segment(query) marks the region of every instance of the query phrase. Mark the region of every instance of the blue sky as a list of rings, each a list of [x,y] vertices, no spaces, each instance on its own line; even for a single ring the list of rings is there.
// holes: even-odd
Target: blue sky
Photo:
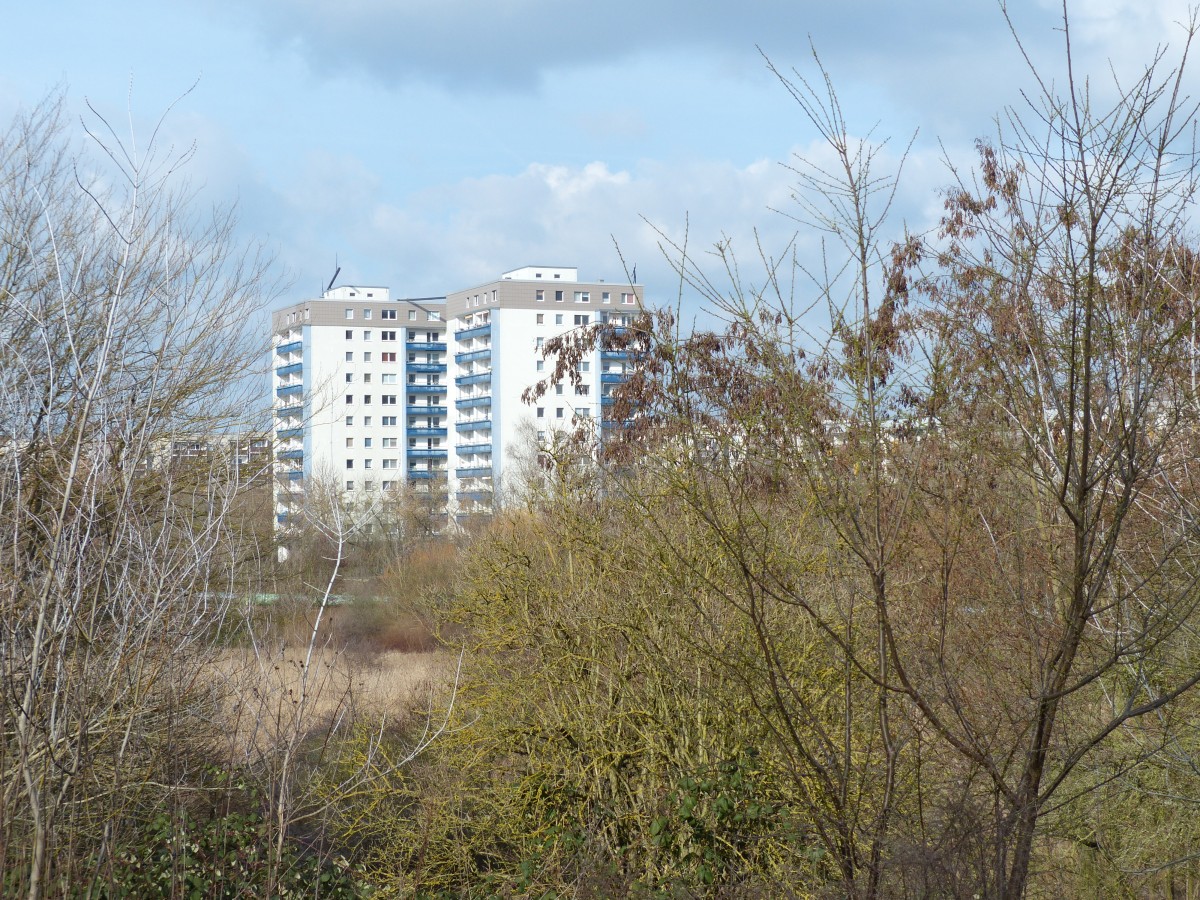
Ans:
[[[545,0],[203,0],[178,2],[52,0],[6,9],[7,46],[0,72],[0,115],[6,117],[57,89],[65,91],[69,110],[83,115],[85,98],[104,114],[145,134],[166,107],[200,79],[166,119],[167,139],[198,148],[187,172],[203,203],[239,203],[242,236],[273,249],[292,298],[315,294],[341,263],[343,282],[386,284],[398,295],[421,296],[466,287],[525,263],[579,265],[582,277],[622,277],[614,240],[654,297],[673,299],[677,284],[657,247],[659,231],[676,238],[690,222],[690,245],[701,250],[728,235],[745,258],[753,254],[756,229],[767,249],[784,247],[797,224],[771,209],[789,209],[795,177],[784,165],[796,153],[819,154],[813,131],[764,64],[760,49],[780,67],[811,76],[810,37],[834,79],[852,127],[892,138],[897,152],[917,130],[897,210],[916,228],[928,227],[941,209],[937,189],[950,181],[941,159],[969,160],[973,139],[994,131],[993,118],[1031,82],[997,5],[987,0],[848,0],[839,4],[809,0],[610,0],[604,4]],[[1089,0],[1070,7],[1080,65],[1107,84],[1109,59],[1118,73],[1131,71],[1161,43],[1180,44],[1186,4],[1173,0]],[[1061,8],[1044,0],[1011,0],[1010,9],[1031,55],[1054,73],[1061,53]]]

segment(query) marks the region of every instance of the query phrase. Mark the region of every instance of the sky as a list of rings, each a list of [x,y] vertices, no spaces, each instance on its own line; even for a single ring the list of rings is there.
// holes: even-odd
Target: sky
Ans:
[[[749,271],[759,251],[775,257],[795,238],[805,254],[820,242],[797,218],[795,159],[825,159],[819,136],[766,62],[792,77],[819,78],[812,47],[820,54],[854,134],[887,142],[878,157],[882,172],[908,153],[891,228],[919,230],[935,226],[950,177],[945,161],[969,165],[974,139],[994,134],[996,118],[1035,84],[999,5],[991,0],[789,0],[615,0],[587,4],[566,0],[88,0],[15,4],[4,13],[8,39],[0,69],[0,121],[60,90],[80,135],[90,106],[143,141],[166,111],[161,139],[196,151],[184,172],[201,204],[238,204],[240,240],[266,245],[286,286],[276,305],[318,295],[340,265],[339,283],[388,285],[396,296],[431,296],[480,284],[522,265],[575,265],[584,279],[625,280],[633,266],[649,297],[703,316],[693,292],[681,287],[662,244],[684,240],[701,261],[718,242],[730,243]],[[1136,71],[1161,46],[1180,51],[1187,3],[1176,0],[1086,0],[1069,5],[1076,66],[1103,84]],[[1027,56],[1052,77],[1062,77],[1062,7],[1047,0],[1009,0],[1009,13]]]

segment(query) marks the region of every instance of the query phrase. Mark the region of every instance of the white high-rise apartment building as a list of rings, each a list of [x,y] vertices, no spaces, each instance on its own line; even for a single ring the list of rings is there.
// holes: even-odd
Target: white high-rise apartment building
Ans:
[[[344,286],[331,289],[320,298],[302,301],[272,313],[276,458],[275,500],[277,525],[285,526],[298,510],[307,490],[317,483],[369,500],[372,496],[404,485],[440,491],[444,489],[448,455],[448,391],[443,297],[391,300],[389,288]]]
[[[450,473],[451,496],[460,514],[485,511],[505,494],[505,471],[513,465],[515,450],[532,435],[544,442],[555,429],[571,429],[579,418],[602,419],[608,392],[625,377],[626,353],[598,349],[580,361],[580,384],[560,381],[532,405],[522,401],[524,391],[553,372],[556,360],[543,358],[543,344],[552,337],[599,322],[627,324],[642,303],[642,286],[579,281],[575,267],[528,266],[502,274],[501,279],[447,295],[446,312],[454,385],[451,408],[453,458]]]
[[[295,518],[307,491],[319,484],[366,502],[402,486],[446,498],[449,512],[467,516],[490,511],[504,493],[505,470],[530,436],[544,441],[557,429],[572,428],[580,418],[602,419],[610,390],[624,378],[626,360],[624,352],[598,349],[580,362],[580,384],[556,383],[536,404],[525,404],[521,394],[554,371],[554,359],[543,359],[542,347],[549,338],[599,322],[627,324],[642,303],[641,286],[580,282],[574,267],[530,266],[502,274],[501,279],[441,298],[391,299],[389,288],[342,286],[276,311],[272,315],[276,457],[276,521],[281,528]]]

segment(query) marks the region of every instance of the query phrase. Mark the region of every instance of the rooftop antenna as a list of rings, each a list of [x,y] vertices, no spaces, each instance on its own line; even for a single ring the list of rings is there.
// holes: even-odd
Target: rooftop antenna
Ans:
[[[338,265],[337,258],[335,254],[335,271],[328,285],[324,291],[327,292],[331,290],[340,272],[340,265]]]
[[[632,269],[632,275],[631,280],[635,285],[637,282],[637,268],[635,263]]]

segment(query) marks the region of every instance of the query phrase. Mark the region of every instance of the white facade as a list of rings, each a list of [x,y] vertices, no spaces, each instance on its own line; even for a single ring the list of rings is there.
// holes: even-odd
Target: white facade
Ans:
[[[499,280],[447,295],[448,343],[453,362],[454,401],[451,408],[453,458],[450,467],[450,495],[459,513],[485,512],[512,487],[505,484],[506,468],[511,476],[515,458],[526,451],[530,435],[544,443],[555,430],[572,429],[582,422],[600,427],[607,392],[625,376],[625,353],[595,350],[579,362],[579,385],[565,379],[555,384],[538,400],[528,405],[521,397],[528,388],[554,373],[555,359],[543,357],[543,345],[552,338],[604,321],[622,322],[636,312],[642,300],[641,287],[579,281],[575,267],[528,266],[503,274]]]
[[[273,313],[276,433],[276,523],[285,525],[302,504],[306,490],[316,482],[365,498],[405,485],[441,489],[445,479],[448,441],[444,298],[392,300],[386,287],[341,287]]]
[[[556,361],[542,357],[543,344],[551,338],[606,320],[622,325],[642,304],[641,286],[579,282],[576,268],[528,266],[503,274],[499,280],[440,298],[392,299],[388,288],[343,286],[275,312],[272,317],[276,427],[276,518],[281,528],[294,518],[309,488],[318,483],[364,500],[403,486],[447,495],[449,511],[463,516],[488,512],[504,497],[505,468],[512,469],[515,454],[536,451],[536,442],[587,419],[599,426],[610,390],[625,377],[625,353],[597,349],[581,362],[579,386],[564,380],[531,405],[523,402],[523,392],[552,373]]]

